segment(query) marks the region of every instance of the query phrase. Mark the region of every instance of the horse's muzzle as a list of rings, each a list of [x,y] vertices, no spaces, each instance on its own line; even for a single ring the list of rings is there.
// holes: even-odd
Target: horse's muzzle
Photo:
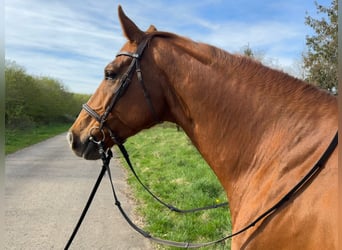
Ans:
[[[74,132],[69,131],[67,135],[67,139],[71,148],[76,155],[80,157],[82,157],[87,160],[96,160],[101,158],[101,156],[99,152],[99,148],[97,144],[88,139],[86,141],[82,142],[80,138],[73,133]]]

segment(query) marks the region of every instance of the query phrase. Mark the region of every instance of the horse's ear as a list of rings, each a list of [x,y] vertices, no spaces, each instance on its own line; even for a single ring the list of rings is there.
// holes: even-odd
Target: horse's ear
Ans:
[[[132,20],[129,19],[123,11],[121,6],[119,4],[118,11],[119,18],[123,32],[127,39],[132,42],[140,43],[144,35],[144,32],[139,29]]]
[[[146,32],[147,33],[151,33],[157,31],[156,27],[154,25],[150,25],[150,26]]]

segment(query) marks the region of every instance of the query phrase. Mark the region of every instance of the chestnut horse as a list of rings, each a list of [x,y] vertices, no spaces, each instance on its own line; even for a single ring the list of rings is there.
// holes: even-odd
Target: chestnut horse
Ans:
[[[282,72],[264,66],[258,62],[243,56],[230,54],[220,49],[170,33],[157,31],[153,25],[144,33],[127,17],[119,5],[119,17],[124,34],[128,41],[123,46],[119,56],[105,67],[105,78],[79,115],[69,132],[68,137],[71,147],[76,154],[87,159],[96,159],[100,157],[96,140],[102,141],[107,149],[144,129],[165,121],[173,122],[181,126],[192,142],[215,173],[226,191],[230,205],[233,232],[240,230],[269,208],[291,190],[322,156],[337,131],[338,123],[337,98],[324,91]],[[337,249],[338,171],[336,148],[327,160],[322,170],[297,194],[270,216],[260,221],[253,227],[232,239],[232,249]],[[135,74],[134,68],[142,71]],[[129,79],[123,83],[122,78]],[[127,85],[122,92],[123,84]]]

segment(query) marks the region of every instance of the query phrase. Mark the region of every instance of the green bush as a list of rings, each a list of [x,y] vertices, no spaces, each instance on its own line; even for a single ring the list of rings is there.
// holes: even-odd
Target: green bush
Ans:
[[[44,125],[52,123],[70,122],[75,119],[81,108],[81,105],[89,99],[89,95],[69,93],[60,81],[49,77],[43,77],[32,76],[26,73],[25,69],[18,65],[14,62],[6,61],[5,70],[6,93],[5,102],[5,124],[7,129],[30,129],[40,125]]]

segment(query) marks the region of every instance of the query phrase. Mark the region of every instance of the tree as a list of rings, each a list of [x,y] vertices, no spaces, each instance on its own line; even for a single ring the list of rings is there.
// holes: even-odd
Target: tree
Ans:
[[[243,54],[248,57],[254,58],[254,53],[250,47],[249,44],[247,45],[243,48]]]
[[[5,118],[6,126],[17,127],[30,127],[34,126],[34,122],[31,113],[37,99],[36,100],[35,96],[38,90],[33,78],[27,74],[23,68],[13,62],[6,62],[5,73],[5,83],[6,81],[5,89],[6,93],[5,100]]]
[[[338,82],[337,77],[338,53],[337,28],[338,26],[337,21],[338,17],[337,6],[337,0],[333,0],[329,7],[322,6],[315,0],[315,5],[317,9],[317,14],[322,14],[324,16],[316,19],[308,15],[305,18],[305,24],[309,26],[314,30],[314,34],[306,36],[307,52],[303,53],[304,66],[306,70],[306,80],[323,88],[333,91],[335,89],[337,92],[337,84]]]
[[[266,56],[264,51],[260,50],[255,50],[250,47],[249,42],[248,44],[244,46],[241,48],[239,53],[243,55],[251,58],[262,63],[263,64],[269,67],[280,70],[284,70],[284,68],[280,65],[278,60],[275,58],[270,57]]]
[[[31,128],[37,125],[46,124],[57,122],[69,122],[73,120],[80,111],[81,105],[89,99],[89,95],[76,94],[68,92],[64,85],[57,80],[52,78],[43,76],[39,77],[29,75],[22,67],[11,61],[6,61],[5,68],[6,93],[5,100],[6,109],[5,112],[5,122],[7,128],[20,129],[24,129]]]
[[[250,47],[249,42],[248,44],[242,47],[240,51],[242,52],[239,52],[246,56],[254,59],[258,61],[263,62],[265,61],[265,54],[264,52],[260,50],[256,51]]]

